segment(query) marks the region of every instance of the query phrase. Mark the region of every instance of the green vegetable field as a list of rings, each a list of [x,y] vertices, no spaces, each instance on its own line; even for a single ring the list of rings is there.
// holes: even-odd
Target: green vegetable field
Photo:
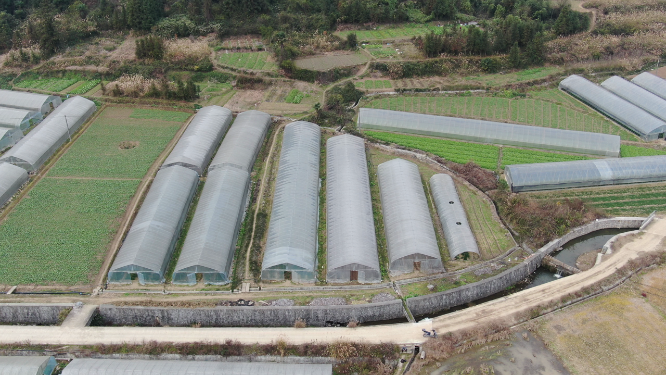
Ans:
[[[192,114],[187,112],[174,111],[170,111],[154,109],[134,109],[129,117],[133,119],[158,120],[162,121],[183,122],[187,120]]]
[[[666,150],[661,150],[649,148],[630,145],[621,145],[621,157],[628,157],[647,156],[666,155]]]
[[[367,40],[378,40],[402,38],[410,38],[416,36],[421,36],[433,31],[437,34],[442,34],[443,29],[444,28],[426,24],[408,24],[397,27],[383,26],[376,26],[374,30],[360,30],[336,32],[336,35],[345,38],[350,33],[356,33],[358,41]]]
[[[62,91],[78,82],[80,80],[78,79],[52,78],[47,78],[41,79],[26,80],[19,82],[16,86],[20,88],[36,89],[41,90],[53,92],[58,92]]]
[[[71,91],[70,90],[69,94],[74,95],[81,95],[86,93],[92,89],[99,84],[100,84],[101,80],[100,79],[96,79],[94,80],[86,81],[81,84],[77,87]]]
[[[391,81],[389,80],[366,80],[362,81],[359,81],[355,82],[355,84],[357,88],[366,89],[388,89],[392,88]]]
[[[86,284],[97,275],[110,242],[118,229],[119,219],[124,215],[126,206],[149,168],[182,125],[184,121],[168,121],[161,119],[160,110],[136,110],[120,107],[109,107],[94,121],[40,182],[17,205],[0,227],[0,284]],[[191,114],[182,112],[165,112],[172,118],[187,119]],[[145,118],[151,115],[156,119],[134,118],[136,111]]]
[[[581,160],[591,159],[582,155],[576,155],[556,153],[522,149],[507,147],[502,147],[501,166],[503,167],[507,165],[553,162]]]
[[[271,53],[265,52],[233,52],[221,51],[219,57],[220,64],[238,68],[257,70],[274,70],[277,68],[274,62],[268,61]]]
[[[375,99],[366,104],[365,107],[429,114],[503,121],[522,124],[572,130],[584,131],[619,135],[624,140],[638,140],[638,138],[627,130],[585,107],[574,99],[556,90],[551,90],[547,92],[540,92],[535,98],[515,99],[496,97],[468,96],[435,97],[421,96],[404,96]]]

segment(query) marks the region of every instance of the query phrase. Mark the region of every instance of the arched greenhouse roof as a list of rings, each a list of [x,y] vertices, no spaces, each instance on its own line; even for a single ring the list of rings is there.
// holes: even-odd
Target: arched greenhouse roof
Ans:
[[[8,108],[0,107],[0,127],[9,127],[20,128],[21,132],[27,130],[32,124],[41,120],[42,116],[40,112],[21,109]]]
[[[219,168],[226,165],[231,165],[249,172],[251,172],[255,159],[262,145],[269,126],[271,123],[271,118],[269,114],[255,110],[251,110],[239,114],[225,137],[225,140],[220,147],[210,166],[210,169]]]
[[[61,98],[59,96],[38,94],[26,92],[9,90],[0,90],[0,107],[3,107],[19,109],[24,109],[32,111],[37,111],[45,114],[49,112],[53,109],[59,106],[62,102]]]
[[[666,101],[660,97],[641,87],[618,76],[614,76],[601,83],[601,86],[620,97],[641,108],[656,117],[662,120],[666,120]]]
[[[2,207],[11,197],[17,193],[19,189],[28,179],[28,174],[24,169],[8,163],[0,162],[0,207]]]
[[[644,72],[633,78],[632,81],[635,84],[645,89],[662,98],[662,99],[666,99],[666,80],[663,79],[653,74],[648,72]]]
[[[19,128],[8,128],[0,127],[0,152],[16,144],[23,138],[23,134]]]

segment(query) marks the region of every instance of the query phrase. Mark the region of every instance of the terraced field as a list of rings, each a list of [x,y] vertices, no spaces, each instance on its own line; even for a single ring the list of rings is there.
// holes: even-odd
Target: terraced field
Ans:
[[[364,81],[359,81],[355,82],[356,87],[360,89],[372,90],[373,89],[390,89],[392,88],[391,81],[389,80],[362,80]]]
[[[270,53],[266,52],[234,52],[222,51],[219,56],[219,63],[223,65],[239,68],[255,70],[275,70],[277,67],[274,62],[270,61]]]
[[[662,212],[666,211],[666,183],[659,183],[655,184],[648,184],[626,185],[598,188],[572,189],[561,191],[526,193],[531,197],[543,200],[558,200],[575,198],[579,198],[613,216],[645,216],[656,210]]]
[[[52,92],[60,92],[64,90],[78,82],[80,80],[75,78],[71,79],[61,78],[45,78],[43,79],[38,79],[24,80],[16,84],[16,87],[22,88],[42,90]]]
[[[595,112],[593,112],[576,100],[557,90],[539,92],[539,96],[520,99],[513,99],[498,97],[468,96],[433,97],[425,96],[404,96],[374,99],[364,105],[366,107],[438,115],[500,121],[522,124],[562,129],[584,131],[619,135],[624,140],[638,141],[637,137],[628,131]]]
[[[356,33],[358,40],[375,40],[398,39],[407,39],[416,36],[421,36],[433,31],[437,34],[442,34],[443,28],[427,24],[408,24],[397,27],[383,26],[378,26],[371,30],[360,30],[336,32],[335,34],[345,39],[347,35],[351,33]]]

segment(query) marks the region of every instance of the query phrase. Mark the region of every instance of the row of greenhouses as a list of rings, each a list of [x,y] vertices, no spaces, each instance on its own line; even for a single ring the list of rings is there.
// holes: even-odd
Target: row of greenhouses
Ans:
[[[645,72],[636,77],[630,82],[620,77],[615,76],[610,78],[598,85],[578,75],[572,75],[560,82],[559,87],[563,90],[587,104],[596,110],[637,134],[645,141],[651,141],[663,137],[666,130],[666,103],[665,94],[666,81],[650,73]]]
[[[53,96],[6,90],[0,90],[0,152],[18,143],[31,126],[40,122],[44,116],[61,104],[61,98],[57,96]]]

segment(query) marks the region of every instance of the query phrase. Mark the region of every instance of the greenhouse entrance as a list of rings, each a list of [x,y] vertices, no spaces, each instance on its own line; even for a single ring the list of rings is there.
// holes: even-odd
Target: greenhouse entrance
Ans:
[[[350,281],[358,281],[358,271],[350,271]]]
[[[419,261],[415,261],[414,264],[414,271],[418,271],[417,272],[421,270],[421,262]]]

